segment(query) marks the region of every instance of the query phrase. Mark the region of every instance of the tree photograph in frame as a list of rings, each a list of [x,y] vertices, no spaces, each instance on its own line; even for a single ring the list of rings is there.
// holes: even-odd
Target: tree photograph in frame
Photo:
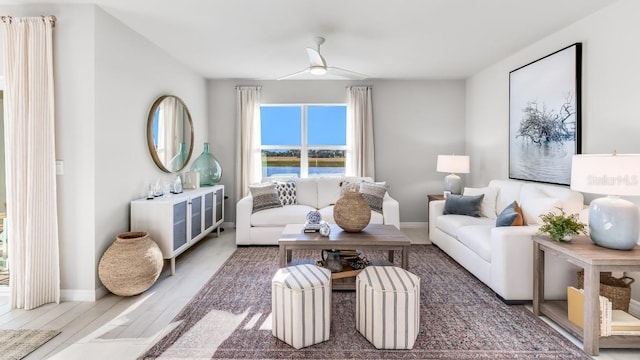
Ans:
[[[509,178],[513,179],[565,185],[570,185],[572,155],[581,153],[580,85],[581,71],[581,43],[576,43],[514,70],[509,73]]]

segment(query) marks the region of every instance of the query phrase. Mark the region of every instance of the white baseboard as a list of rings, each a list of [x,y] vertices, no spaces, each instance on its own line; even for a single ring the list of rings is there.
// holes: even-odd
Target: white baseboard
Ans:
[[[400,226],[401,229],[406,228],[412,229],[417,228],[428,228],[428,223],[426,222],[402,222],[401,221]]]
[[[108,292],[105,287],[101,286],[101,287],[93,291],[89,290],[79,290],[61,289],[61,301],[85,301],[94,302],[109,293]]]
[[[235,229],[235,222],[223,222],[221,225],[222,228],[231,228]]]

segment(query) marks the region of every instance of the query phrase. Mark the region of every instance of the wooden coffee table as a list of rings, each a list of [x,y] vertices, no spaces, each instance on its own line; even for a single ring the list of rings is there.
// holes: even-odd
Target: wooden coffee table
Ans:
[[[408,260],[410,248],[410,240],[393,225],[370,224],[360,232],[352,233],[344,231],[336,225],[332,223],[329,237],[322,236],[318,233],[304,233],[302,224],[288,224],[279,239],[279,251],[280,267],[288,266],[292,260],[292,250],[317,250],[328,249],[347,250],[360,249],[383,250],[388,251],[388,259],[392,264],[395,251],[399,251],[401,255],[401,267],[408,270]],[[334,289],[343,289],[350,290],[354,289],[354,283],[344,285],[334,284]]]

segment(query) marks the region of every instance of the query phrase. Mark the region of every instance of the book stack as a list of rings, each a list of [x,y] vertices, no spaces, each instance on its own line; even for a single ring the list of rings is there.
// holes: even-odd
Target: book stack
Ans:
[[[623,335],[640,335],[640,320],[632,315],[622,310],[612,310],[612,302],[604,296],[600,296],[600,336]],[[568,302],[568,317],[570,321],[581,328],[584,326],[584,290],[569,286],[567,290]]]
[[[319,232],[320,230],[321,225],[320,223],[314,224],[316,223],[309,223],[309,221],[306,221],[304,225],[303,233],[308,233]]]

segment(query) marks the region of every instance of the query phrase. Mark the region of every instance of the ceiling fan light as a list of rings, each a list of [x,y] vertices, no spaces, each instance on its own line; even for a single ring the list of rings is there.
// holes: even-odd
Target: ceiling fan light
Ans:
[[[322,75],[326,74],[327,70],[325,67],[319,66],[312,66],[309,71],[310,71],[311,74],[316,75]]]

